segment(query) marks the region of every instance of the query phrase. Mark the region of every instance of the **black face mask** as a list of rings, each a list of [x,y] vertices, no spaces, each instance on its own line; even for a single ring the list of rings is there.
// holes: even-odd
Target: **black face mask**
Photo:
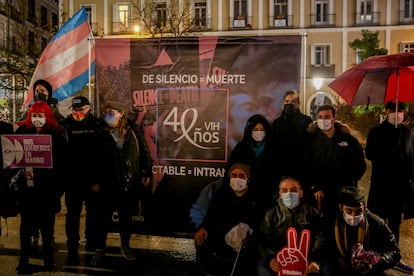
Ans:
[[[287,114],[293,114],[295,112],[295,108],[294,104],[284,104],[284,112]]]
[[[46,103],[47,99],[47,95],[46,95],[42,93],[35,93],[35,96],[34,97],[35,101],[45,101]]]

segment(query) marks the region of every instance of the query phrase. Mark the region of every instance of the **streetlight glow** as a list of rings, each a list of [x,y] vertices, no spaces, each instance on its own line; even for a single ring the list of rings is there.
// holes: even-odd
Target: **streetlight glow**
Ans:
[[[313,83],[315,87],[316,90],[319,91],[320,91],[320,89],[322,86],[323,82],[323,78],[319,78],[320,77],[316,78],[313,78]]]

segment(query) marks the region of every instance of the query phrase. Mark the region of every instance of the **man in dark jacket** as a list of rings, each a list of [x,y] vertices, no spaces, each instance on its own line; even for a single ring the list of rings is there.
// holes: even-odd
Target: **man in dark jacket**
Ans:
[[[356,138],[350,134],[350,130],[345,126],[337,122],[335,118],[335,108],[329,105],[323,105],[318,110],[317,114],[318,118],[316,123],[311,124],[308,128],[308,135],[304,144],[301,166],[303,174],[301,180],[305,183],[306,191],[313,195],[310,200],[315,200],[318,207],[322,212],[326,220],[332,219],[336,216],[337,195],[341,187],[352,184],[354,187],[364,174],[366,169],[366,164],[362,147]]]
[[[394,235],[382,219],[378,216],[370,212],[365,206],[365,198],[361,191],[357,187],[351,186],[346,186],[341,189],[338,197],[339,209],[335,222],[331,226],[327,235],[326,260],[321,267],[322,275],[348,276],[371,275],[388,275],[386,270],[393,268],[399,261],[401,257],[399,249]]]
[[[260,252],[261,258],[258,265],[258,275],[264,276],[269,275],[275,275],[275,272],[280,272],[284,269],[282,263],[276,256],[282,250],[288,246],[289,251],[283,251],[292,256],[291,259],[305,261],[302,257],[307,257],[305,252],[300,251],[304,248],[290,248],[287,233],[289,228],[294,228],[298,235],[302,235],[303,230],[309,231],[310,235],[309,252],[309,260],[305,260],[307,265],[301,273],[315,273],[319,271],[319,264],[324,242],[321,225],[321,216],[319,211],[314,207],[304,202],[303,191],[301,184],[296,179],[289,177],[283,177],[279,185],[279,198],[276,203],[275,207],[266,212],[265,216],[261,224],[258,235],[258,245]]]
[[[80,217],[84,202],[86,206],[86,236],[88,249],[92,250],[96,250],[100,257],[106,241],[106,231],[105,219],[110,217],[110,209],[105,202],[105,190],[108,185],[108,170],[105,157],[106,150],[105,146],[105,139],[109,140],[110,136],[103,131],[104,122],[94,116],[91,112],[91,107],[88,99],[82,96],[72,98],[72,114],[66,117],[63,122],[67,135],[68,144],[67,169],[67,183],[65,191],[65,201],[67,209],[65,229],[67,237],[68,255],[67,261],[68,265],[79,265],[78,247],[80,238],[79,232],[80,222]]]
[[[294,90],[288,90],[283,97],[283,110],[280,116],[272,122],[272,136],[271,140],[272,144],[272,152],[275,157],[276,167],[275,167],[277,176],[276,183],[278,183],[282,176],[289,176],[298,177],[297,165],[300,154],[301,147],[308,125],[312,123],[312,119],[308,116],[300,112],[299,105],[299,93]]]
[[[414,218],[414,181],[413,177],[414,161],[414,133],[403,124],[405,107],[404,103],[400,102],[390,101],[385,105],[385,115],[386,119],[379,125],[370,130],[367,139],[365,152],[367,159],[371,160],[372,166],[371,182],[368,200],[368,205],[369,209],[387,221],[389,227],[396,237],[397,243],[399,242],[399,236],[401,220],[403,214],[405,219]],[[407,272],[412,272],[414,269],[401,262],[398,267]]]

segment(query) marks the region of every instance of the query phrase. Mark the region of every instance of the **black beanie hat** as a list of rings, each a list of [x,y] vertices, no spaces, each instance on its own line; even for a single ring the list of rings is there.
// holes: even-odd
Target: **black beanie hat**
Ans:
[[[359,188],[358,188],[354,186],[345,186],[340,189],[338,201],[341,205],[342,204],[352,207],[357,207],[365,204],[365,197]]]

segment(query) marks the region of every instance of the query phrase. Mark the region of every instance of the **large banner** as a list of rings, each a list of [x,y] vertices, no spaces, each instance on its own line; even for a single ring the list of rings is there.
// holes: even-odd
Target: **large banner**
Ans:
[[[187,232],[192,230],[189,215],[189,210],[201,191],[207,184],[224,176],[224,168],[229,155],[234,147],[242,138],[246,121],[251,116],[257,113],[264,115],[271,122],[280,114],[282,96],[287,90],[300,88],[301,36],[277,36],[273,37],[207,37],[144,39],[96,39],[96,55],[97,61],[96,74],[97,112],[101,110],[107,100],[120,100],[130,107],[129,117],[143,128],[146,141],[150,149],[154,165],[153,193],[154,201],[146,212],[151,214],[151,224],[158,230],[168,232]]]

